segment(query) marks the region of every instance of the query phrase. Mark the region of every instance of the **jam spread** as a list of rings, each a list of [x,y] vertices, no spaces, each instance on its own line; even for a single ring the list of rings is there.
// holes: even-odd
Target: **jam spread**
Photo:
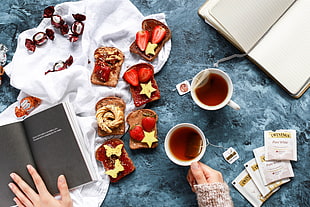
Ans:
[[[129,174],[135,170],[135,167],[131,159],[129,158],[127,153],[124,147],[123,148],[124,142],[119,139],[110,139],[105,142],[97,149],[96,154],[96,159],[103,162],[104,167],[106,171],[113,170],[114,170],[116,165],[118,161],[116,160],[119,160],[124,169],[123,170],[118,172],[116,179],[111,176],[110,177],[110,181],[112,182],[116,182],[128,174]],[[107,149],[105,148],[111,148],[116,150],[117,152],[117,148],[121,148],[121,152],[120,156],[116,156],[119,154],[117,153],[107,153]],[[122,145],[122,147],[119,146]],[[108,154],[109,156],[106,155]]]
[[[150,80],[151,82],[151,86],[157,91],[152,92],[150,97],[144,94],[140,94],[142,88],[140,84],[137,86],[130,86],[130,90],[134,101],[135,106],[137,106],[138,107],[150,102],[156,100],[160,98],[160,92],[157,84],[153,74]],[[153,66],[149,64],[143,63],[139,64],[138,64],[132,67],[130,67],[138,71],[141,69],[139,68],[143,68],[147,67],[152,69],[153,71]]]

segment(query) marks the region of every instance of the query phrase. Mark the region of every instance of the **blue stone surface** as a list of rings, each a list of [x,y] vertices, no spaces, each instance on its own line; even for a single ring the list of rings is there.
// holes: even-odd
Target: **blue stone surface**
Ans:
[[[306,92],[301,98],[295,99],[290,96],[256,66],[245,58],[234,59],[219,65],[219,68],[229,74],[234,84],[233,100],[241,106],[241,111],[236,111],[228,107],[215,111],[204,111],[195,105],[189,94],[179,96],[174,86],[184,80],[189,80],[201,70],[211,66],[219,59],[239,52],[217,32],[203,21],[197,14],[198,8],[203,4],[205,0],[132,0],[133,4],[145,15],[163,12],[165,13],[167,22],[172,31],[172,50],[169,58],[163,69],[155,76],[161,92],[161,99],[146,106],[148,108],[155,110],[159,116],[158,128],[159,146],[153,150],[141,150],[133,151],[126,146],[128,152],[136,166],[136,171],[119,182],[111,185],[102,206],[197,206],[195,194],[191,190],[186,180],[188,168],[174,165],[167,157],[164,150],[164,138],[169,129],[175,125],[184,122],[192,123],[200,127],[212,144],[227,147],[234,147],[238,152],[241,158],[231,165],[226,162],[222,156],[224,149],[211,146],[208,147],[202,161],[222,172],[225,180],[229,185],[235,206],[251,206],[231,184],[232,180],[244,169],[243,164],[253,158],[252,150],[263,145],[263,130],[292,129],[297,130],[298,152],[298,162],[292,162],[295,177],[265,202],[263,206],[310,206],[309,143],[310,135],[310,92]],[[8,62],[12,59],[16,47],[18,35],[23,31],[37,26],[41,20],[42,12],[45,7],[63,2],[65,0],[2,0],[0,6],[0,42],[9,47]],[[19,91],[10,86],[8,77],[4,76],[3,83],[0,87],[0,112],[15,101]],[[123,138],[127,144],[129,136],[127,133]]]

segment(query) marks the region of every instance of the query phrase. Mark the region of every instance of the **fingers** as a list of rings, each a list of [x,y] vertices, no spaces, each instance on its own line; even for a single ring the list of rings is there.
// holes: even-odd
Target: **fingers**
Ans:
[[[195,179],[196,183],[198,184],[209,183],[220,182],[224,182],[223,179],[222,174],[218,171],[217,171],[206,165],[200,162],[193,162],[190,167],[190,174],[189,172],[188,177],[191,178],[189,175],[191,174],[193,178],[191,179]]]
[[[47,195],[51,196],[46,187],[42,179],[35,169],[30,165],[27,165],[27,167],[28,171],[31,176],[40,195],[47,196]]]
[[[194,178],[198,185],[199,184],[207,183],[207,180],[203,171],[203,170],[198,162],[193,162],[190,167],[190,170]]]
[[[189,184],[190,185],[193,192],[195,192],[196,191],[194,187],[195,184],[197,184],[195,179],[190,169],[189,168],[187,176],[187,180]]]
[[[201,167],[204,174],[206,178],[208,183],[220,182],[224,182],[223,179],[221,172],[220,172],[216,170],[215,170],[207,165],[203,164],[204,163],[199,162],[200,167]]]
[[[69,191],[67,183],[64,175],[60,175],[58,178],[58,187],[61,197],[62,202],[66,203],[64,204],[68,204],[72,203],[72,202]]]
[[[33,202],[38,200],[38,196],[34,190],[19,176],[15,173],[11,173],[10,175],[13,180],[18,186],[18,187],[14,184],[13,183],[9,183],[9,186],[12,191],[16,196],[20,202],[24,204],[26,206],[33,206]]]
[[[13,199],[17,206],[20,207],[27,207],[21,203],[17,197],[16,197]]]

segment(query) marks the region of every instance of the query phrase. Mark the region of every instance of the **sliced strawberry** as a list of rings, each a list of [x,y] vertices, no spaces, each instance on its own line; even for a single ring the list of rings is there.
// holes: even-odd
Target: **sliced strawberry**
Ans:
[[[153,73],[152,69],[148,68],[140,68],[138,74],[139,82],[146,82],[150,80],[153,75]]]
[[[97,78],[101,81],[105,82],[109,80],[110,72],[111,72],[111,68],[107,66],[101,66],[96,64],[95,67],[94,71],[95,71]]]
[[[152,32],[152,36],[151,40],[152,44],[157,44],[161,42],[164,38],[167,32],[164,27],[163,27],[159,25],[155,27]]]
[[[130,137],[138,141],[140,141],[144,138],[144,134],[143,129],[141,126],[137,125],[135,126],[129,131]]]
[[[149,31],[143,30],[142,31],[138,31],[136,34],[136,43],[141,51],[145,51],[146,48],[149,41],[150,35]]]
[[[138,86],[139,84],[138,72],[134,69],[129,69],[131,70],[127,70],[124,75],[123,77],[130,85],[134,86]]]
[[[150,132],[154,130],[156,122],[156,119],[153,117],[144,117],[142,120],[142,126],[145,131]]]

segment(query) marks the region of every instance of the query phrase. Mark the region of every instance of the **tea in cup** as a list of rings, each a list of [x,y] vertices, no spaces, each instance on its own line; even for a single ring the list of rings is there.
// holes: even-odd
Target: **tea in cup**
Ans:
[[[224,72],[218,69],[206,69],[198,73],[193,79],[191,86],[191,95],[195,103],[200,107],[206,110],[217,110],[222,108],[227,105],[231,107],[236,110],[240,110],[240,106],[233,101],[231,99],[233,91],[233,85],[231,80],[229,76]]]
[[[166,136],[165,141],[165,149],[166,153],[170,160],[176,164],[183,166],[189,166],[192,162],[200,160],[203,156],[205,152],[207,146],[205,137],[202,131],[196,126],[192,124],[188,123],[183,123],[177,125],[170,129]]]

